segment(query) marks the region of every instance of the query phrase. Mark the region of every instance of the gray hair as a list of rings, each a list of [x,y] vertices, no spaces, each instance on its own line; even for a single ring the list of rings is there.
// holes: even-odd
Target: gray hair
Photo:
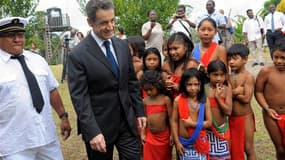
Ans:
[[[113,2],[110,0],[89,0],[86,6],[87,17],[90,19],[94,22],[95,22],[96,18],[96,12],[101,9],[104,10],[114,9],[115,8]]]

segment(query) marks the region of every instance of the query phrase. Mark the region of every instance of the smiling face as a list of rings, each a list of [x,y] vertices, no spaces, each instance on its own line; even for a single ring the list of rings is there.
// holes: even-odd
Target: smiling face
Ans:
[[[103,40],[111,39],[114,34],[115,22],[115,18],[114,9],[102,10],[104,9],[98,9],[96,13],[96,20],[94,21],[89,18],[87,19],[89,26],[91,26],[94,32],[97,36]]]
[[[169,55],[173,61],[177,61],[176,62],[180,60],[184,57],[185,57],[185,55],[187,51],[187,47],[184,43],[176,41],[172,42],[174,43],[169,44],[168,48],[169,50]]]
[[[24,32],[10,32],[5,34],[0,37],[0,48],[5,51],[13,55],[18,55],[22,53],[24,48],[25,42]]]
[[[206,20],[202,21],[198,28],[198,34],[200,39],[202,43],[211,43],[212,41],[212,40],[217,32],[217,30],[212,22],[208,21],[209,20]]]

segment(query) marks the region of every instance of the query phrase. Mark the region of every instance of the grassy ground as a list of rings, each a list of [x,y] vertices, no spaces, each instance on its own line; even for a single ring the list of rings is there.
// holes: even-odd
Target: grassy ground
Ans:
[[[87,160],[86,154],[85,152],[85,148],[80,136],[77,135],[76,120],[76,116],[73,108],[71,102],[66,82],[60,84],[59,91],[62,97],[66,109],[70,115],[69,121],[70,120],[72,127],[72,133],[70,137],[67,141],[63,141],[59,138],[61,143],[64,156],[66,160]],[[257,130],[255,134],[255,147],[257,158],[259,160],[271,160],[275,159],[275,154],[274,147],[272,143],[264,126],[260,108],[257,103],[253,97],[252,102],[252,106],[254,110],[256,122],[256,128]],[[60,82],[62,67],[60,64],[55,66],[51,66],[52,70],[54,73],[58,81]],[[261,68],[261,66],[251,67],[252,62],[250,60],[247,66],[248,70],[255,76]],[[266,64],[271,63],[268,56],[266,58]],[[55,114],[55,120],[58,125],[59,120]],[[117,156],[115,156],[114,160],[118,160]]]

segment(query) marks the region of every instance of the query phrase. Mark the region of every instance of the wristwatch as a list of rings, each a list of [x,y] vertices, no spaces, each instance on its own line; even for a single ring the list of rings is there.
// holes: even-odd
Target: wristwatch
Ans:
[[[67,118],[68,118],[68,114],[69,113],[65,112],[60,115],[59,116],[60,119]]]

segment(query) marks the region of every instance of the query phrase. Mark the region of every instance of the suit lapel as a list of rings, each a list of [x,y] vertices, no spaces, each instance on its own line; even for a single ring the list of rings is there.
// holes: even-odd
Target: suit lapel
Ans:
[[[91,35],[87,36],[89,37],[85,37],[88,38],[88,43],[87,47],[88,45],[87,51],[102,63],[112,72],[113,72],[113,73],[115,77],[115,73],[114,73],[111,65],[108,61],[105,55],[97,43]]]

